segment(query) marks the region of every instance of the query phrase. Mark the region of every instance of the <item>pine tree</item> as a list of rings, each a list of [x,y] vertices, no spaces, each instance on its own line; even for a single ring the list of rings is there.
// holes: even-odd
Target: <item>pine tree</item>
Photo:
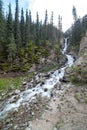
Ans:
[[[53,40],[53,33],[54,35],[53,30],[53,10],[51,13],[50,25],[51,27],[51,40],[53,43],[54,38]]]
[[[73,6],[72,12],[74,21],[78,20],[77,19],[77,12],[75,6]]]
[[[62,36],[62,18],[59,14],[58,21],[58,42],[59,44]]]
[[[36,20],[36,34],[35,41],[36,45],[39,45],[39,16],[37,11]]]
[[[0,57],[1,55],[0,60],[6,57],[6,32],[5,34],[6,30],[6,24],[4,15],[3,10],[3,5],[2,0],[0,0]]]
[[[12,66],[13,59],[15,58],[16,54],[16,46],[14,38],[13,29],[13,24],[12,17],[11,8],[11,4],[9,4],[9,11],[7,19],[7,48],[8,46],[7,50],[8,54],[8,59]]]
[[[29,39],[29,21],[28,10],[26,10],[26,17],[25,30],[25,37],[26,49],[28,49]]]
[[[18,52],[22,51],[21,50],[21,45],[22,47],[21,42],[20,32],[19,19],[19,13],[18,0],[16,0],[16,4],[15,17],[14,27],[14,31],[15,43],[16,43]]]
[[[29,9],[29,40],[32,40],[32,22],[31,11]]]
[[[24,16],[24,12],[22,7],[21,13],[21,17],[20,26],[21,38],[21,43],[22,45],[20,46],[25,47],[25,27]]]
[[[8,51],[8,60],[11,64],[11,67],[16,56],[17,50],[15,42],[13,33],[12,32],[9,38]]]
[[[11,8],[11,4],[9,4],[9,12],[7,16],[7,42],[9,45],[9,38],[11,34],[12,32],[13,34],[13,29],[12,16]]]
[[[47,28],[47,24],[48,16],[47,9],[45,13],[45,18],[43,28],[43,39],[45,44],[46,40],[48,40],[47,30],[48,32]]]
[[[87,29],[87,15],[85,15],[82,19],[82,23],[81,27],[82,31],[82,35],[84,35],[86,33]]]

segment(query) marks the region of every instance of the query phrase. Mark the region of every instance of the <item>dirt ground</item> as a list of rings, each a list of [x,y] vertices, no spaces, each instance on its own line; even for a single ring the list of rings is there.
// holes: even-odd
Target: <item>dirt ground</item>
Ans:
[[[87,130],[87,85],[83,86],[76,86],[69,84],[68,85],[68,86],[64,93],[60,96],[59,97],[56,93],[51,99],[51,100],[48,105],[44,111],[43,115],[37,119],[32,121],[31,124],[31,128],[27,128],[26,130]]]

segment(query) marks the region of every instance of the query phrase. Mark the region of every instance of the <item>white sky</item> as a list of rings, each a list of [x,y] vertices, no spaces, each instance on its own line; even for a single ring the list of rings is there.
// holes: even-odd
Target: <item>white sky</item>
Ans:
[[[45,16],[45,11],[47,8],[48,14],[48,18],[50,21],[51,13],[53,11],[54,16],[53,20],[54,18],[54,25],[58,26],[58,15],[61,15],[62,17],[63,31],[64,31],[70,27],[73,22],[72,9],[74,4],[75,8],[76,6],[77,11],[77,15],[81,17],[85,15],[86,13],[87,15],[87,0],[19,0],[20,9],[22,6],[25,9],[30,9],[32,14],[32,17],[35,21],[36,19],[36,12],[38,11],[40,21],[41,19],[44,20]],[[15,0],[3,0],[3,1],[5,5],[5,9],[6,7],[10,1],[12,5],[12,9],[15,10]]]

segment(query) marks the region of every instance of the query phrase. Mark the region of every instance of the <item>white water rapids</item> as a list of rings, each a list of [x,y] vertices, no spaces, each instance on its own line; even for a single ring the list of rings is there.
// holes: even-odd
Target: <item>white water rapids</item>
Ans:
[[[67,38],[66,38],[64,43],[66,44],[64,44],[65,46],[62,52],[62,53],[66,55],[68,60],[64,67],[63,67],[58,70],[54,71],[53,75],[52,73],[49,79],[45,80],[45,82],[42,86],[40,83],[35,86],[34,88],[26,90],[20,93],[19,92],[19,97],[20,97],[15,103],[11,103],[11,101],[14,97],[14,96],[9,99],[8,100],[5,105],[4,107],[0,112],[0,119],[2,119],[6,117],[8,113],[8,112],[12,111],[16,109],[18,109],[18,108],[21,104],[25,104],[28,103],[33,99],[35,99],[35,95],[38,94],[43,95],[41,96],[46,96],[50,97],[50,93],[51,93],[53,87],[59,82],[60,82],[59,79],[63,78],[63,77],[65,73],[65,69],[66,67],[70,67],[73,63],[74,60],[72,56],[70,55],[65,54],[67,49]],[[39,77],[37,74],[36,76],[37,80]],[[47,90],[45,93],[44,89],[48,89]]]

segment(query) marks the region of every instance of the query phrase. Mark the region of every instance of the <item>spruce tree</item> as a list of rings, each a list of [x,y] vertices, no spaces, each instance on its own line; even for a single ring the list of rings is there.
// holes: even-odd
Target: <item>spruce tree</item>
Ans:
[[[19,13],[18,0],[16,0],[16,4],[15,17],[14,27],[14,31],[15,43],[16,43],[18,52],[22,51],[21,50],[21,45],[22,47],[21,42],[20,32],[19,19]]]
[[[78,20],[77,19],[77,12],[75,6],[73,6],[72,12],[74,21]]]
[[[45,44],[46,40],[48,40],[47,30],[48,32],[47,28],[47,24],[48,16],[47,9],[45,13],[45,18],[43,28],[43,39]]]
[[[87,29],[87,15],[85,15],[82,19],[82,23],[81,27],[82,31],[82,35],[84,35],[86,33]]]
[[[0,60],[1,60],[6,57],[6,24],[4,15],[3,10],[3,5],[2,0],[0,0],[0,57],[1,55]]]
[[[29,21],[28,10],[26,10],[26,17],[25,30],[25,37],[26,49],[28,49],[29,41]]]
[[[32,22],[31,11],[29,9],[29,40],[32,40]]]
[[[7,19],[7,49],[8,55],[8,59],[12,66],[13,60],[15,58],[16,54],[16,46],[14,38],[13,29],[13,24],[12,17],[11,8],[11,4],[9,4],[9,11]]]
[[[25,47],[25,27],[24,14],[23,8],[22,7],[21,13],[21,17],[20,26],[21,38],[21,46],[24,47]]]
[[[39,39],[40,41],[39,36],[39,16],[37,11],[36,18],[36,34],[35,41],[36,45],[39,45]]]
[[[52,10],[51,15],[50,23],[51,29],[51,40],[53,43],[53,12]]]

